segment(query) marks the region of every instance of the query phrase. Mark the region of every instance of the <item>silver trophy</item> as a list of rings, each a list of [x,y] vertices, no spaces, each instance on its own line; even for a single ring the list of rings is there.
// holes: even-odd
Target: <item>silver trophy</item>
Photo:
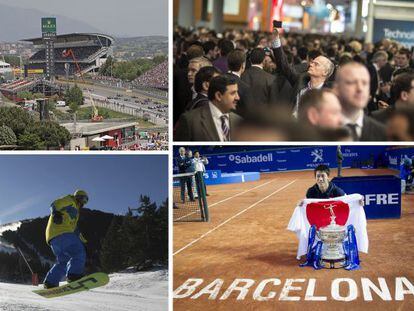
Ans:
[[[333,210],[334,204],[328,205],[323,207],[330,210],[331,217],[331,221],[329,225],[321,228],[317,231],[317,235],[323,243],[322,250],[322,256],[321,254],[322,264],[327,268],[342,268],[345,264],[345,254],[343,246],[343,242],[346,236],[346,227],[336,224],[335,219],[336,217]]]

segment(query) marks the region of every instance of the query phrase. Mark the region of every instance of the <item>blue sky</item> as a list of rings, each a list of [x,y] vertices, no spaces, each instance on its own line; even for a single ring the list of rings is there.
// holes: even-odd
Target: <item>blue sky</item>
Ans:
[[[124,215],[129,207],[137,207],[140,194],[147,195],[154,201],[160,203],[168,197],[168,162],[167,155],[12,155],[0,155],[0,224],[49,215],[50,204],[57,198],[72,193],[77,189],[82,189],[87,191],[89,195],[89,201],[86,208],[93,209]]]

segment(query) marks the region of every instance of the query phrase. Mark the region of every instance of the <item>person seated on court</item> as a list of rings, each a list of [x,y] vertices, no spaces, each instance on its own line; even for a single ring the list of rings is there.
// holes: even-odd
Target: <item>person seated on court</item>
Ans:
[[[334,184],[329,180],[330,170],[328,166],[321,164],[316,167],[314,171],[315,178],[316,180],[316,184],[308,189],[306,194],[306,198],[311,199],[325,199],[343,196],[347,194],[343,190]]]

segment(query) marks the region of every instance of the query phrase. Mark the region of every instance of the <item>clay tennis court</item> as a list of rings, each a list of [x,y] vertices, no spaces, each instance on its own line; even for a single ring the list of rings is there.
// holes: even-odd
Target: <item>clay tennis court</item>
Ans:
[[[212,186],[208,186],[208,201],[210,213],[210,222],[174,223],[173,234],[174,246],[173,250],[174,272],[173,288],[175,292],[174,297],[184,294],[185,290],[178,291],[179,287],[190,279],[200,279],[201,284],[187,298],[174,298],[174,310],[344,310],[414,310],[414,288],[410,287],[414,280],[414,195],[402,195],[402,219],[368,220],[369,254],[360,253],[361,263],[361,271],[347,271],[343,269],[325,269],[317,271],[310,267],[300,268],[296,259],[296,254],[298,241],[295,234],[286,229],[290,218],[297,202],[304,198],[306,191],[314,182],[312,171],[261,174],[260,181]],[[370,170],[348,169],[343,172],[343,176],[354,176],[396,174],[396,171],[385,169]],[[374,290],[370,291],[372,298],[363,290],[361,278],[367,278],[379,288],[381,282],[385,284],[384,292],[389,291],[389,295],[380,296]],[[247,286],[245,291],[234,290],[229,292],[228,288],[237,279],[249,279],[243,283],[239,280],[238,286]],[[256,291],[260,282],[267,279],[277,279],[262,284],[260,296],[268,299],[257,299]],[[283,291],[287,279],[294,279],[291,285],[297,290]],[[357,290],[356,297],[352,297],[349,283],[355,282]],[[204,288],[217,279],[206,294],[196,295]],[[295,297],[292,300],[280,300],[281,296]],[[337,296],[348,297],[350,301],[341,301]],[[304,294],[313,289],[311,296]],[[336,285],[338,294],[333,293]],[[405,277],[409,282],[401,282]],[[341,278],[347,279],[341,283]]]

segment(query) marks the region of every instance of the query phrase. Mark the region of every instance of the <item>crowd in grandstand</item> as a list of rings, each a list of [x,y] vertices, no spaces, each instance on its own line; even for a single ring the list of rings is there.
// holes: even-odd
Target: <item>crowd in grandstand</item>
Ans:
[[[85,47],[81,47],[63,48],[58,48],[54,49],[54,53],[55,61],[63,61],[68,60],[72,61],[72,55],[69,54],[69,49],[72,50],[74,56],[76,60],[80,61],[88,58],[101,49],[101,46],[89,46]],[[40,60],[44,60],[45,58],[46,51],[47,50],[43,49],[36,52],[30,59],[31,61]]]
[[[276,29],[272,32],[256,32],[248,30],[228,30],[221,34],[204,28],[189,30],[177,27],[174,33],[174,75],[173,82],[174,139],[184,141],[222,141],[239,140],[243,141],[324,140],[363,141],[414,141],[414,80],[413,57],[410,51],[396,42],[385,39],[374,44],[365,43],[361,40],[327,35],[286,33],[282,34]]]
[[[151,87],[164,89],[168,89],[168,61],[164,61],[156,66],[150,70],[146,72],[133,81],[134,84],[139,85]]]

